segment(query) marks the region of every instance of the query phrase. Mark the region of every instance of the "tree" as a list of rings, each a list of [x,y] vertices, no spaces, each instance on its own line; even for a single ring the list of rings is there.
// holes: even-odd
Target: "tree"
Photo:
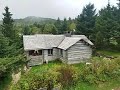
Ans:
[[[4,36],[0,31],[0,58],[5,56],[7,51],[9,51],[7,49],[9,46],[9,42],[8,38],[4,37]]]
[[[71,17],[69,17],[68,22],[70,25],[72,22],[72,21]]]
[[[106,45],[110,44],[110,39],[114,37],[115,36],[115,32],[117,32],[120,28],[119,24],[115,19],[115,14],[116,8],[115,7],[111,7],[109,3],[108,2],[107,8],[106,6],[103,10],[102,8],[101,11],[100,10],[99,15],[96,21],[95,28],[95,32],[98,33],[100,31],[102,33],[104,40],[104,45]]]
[[[62,29],[62,23],[59,17],[58,18],[55,23],[55,25],[58,31],[57,33],[60,34],[63,32]]]
[[[30,35],[31,33],[30,28],[27,26],[26,25],[23,29],[23,35]]]
[[[82,14],[78,15],[77,20],[77,33],[79,34],[83,34],[89,37],[93,32],[93,31],[95,24],[95,20],[97,15],[96,14],[96,9],[94,9],[94,4],[90,4],[90,3],[84,7],[82,11]]]
[[[21,49],[22,43],[21,44],[22,40],[21,42],[22,38],[23,37],[21,37],[19,32],[17,28],[15,27],[14,22],[12,18],[12,15],[10,11],[9,13],[9,8],[7,7],[5,7],[5,13],[3,13],[4,19],[3,17],[3,21],[2,28],[0,38],[1,38],[0,43],[1,47],[0,45],[0,48],[3,48],[0,50],[2,50],[0,54],[4,56],[2,57],[9,56],[7,57],[15,56],[19,54],[21,54],[19,53],[23,50]]]
[[[14,29],[13,28],[13,22],[15,21],[13,21],[11,12],[9,12],[9,8],[7,7],[5,7],[5,13],[2,14],[4,15],[2,27],[2,32],[4,36],[10,38],[10,39],[14,39],[15,33]]]
[[[77,30],[76,29],[76,25],[73,21],[69,26],[69,31]]]
[[[117,7],[119,8],[114,10],[116,11],[113,12],[115,12],[114,17],[115,17],[115,21],[117,21],[117,22],[119,25],[118,24],[118,29],[114,31],[114,38],[116,39],[116,43],[117,42],[119,47],[120,47],[120,0],[118,0]]]
[[[96,48],[101,49],[99,48],[103,48],[102,47],[104,43],[103,44],[104,39],[103,35],[99,30],[99,33],[98,31],[96,35],[95,44]]]
[[[43,31],[44,31],[45,34],[56,34],[57,33],[57,29],[54,24],[46,24]]]
[[[64,18],[64,20],[62,24],[62,33],[66,33],[64,32],[68,31],[68,23],[66,18]]]
[[[40,29],[35,26],[33,26],[30,28],[31,34],[38,34],[40,30]]]

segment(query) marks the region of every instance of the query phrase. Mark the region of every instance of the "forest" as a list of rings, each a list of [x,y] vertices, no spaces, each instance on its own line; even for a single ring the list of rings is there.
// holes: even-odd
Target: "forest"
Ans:
[[[25,19],[13,19],[12,17],[13,13],[9,11],[9,7],[5,7],[5,12],[3,13],[3,17],[2,21],[0,21],[0,66],[0,90],[5,87],[5,86],[11,79],[10,74],[19,67],[21,67],[27,63],[26,56],[25,58],[23,47],[23,43],[22,39],[23,35],[45,34],[64,34],[67,32],[72,32],[72,34],[81,35],[85,35],[94,43],[94,47],[93,47],[95,51],[100,50],[106,50],[119,52],[120,50],[120,1],[118,0],[118,4],[117,2],[115,7],[108,2],[107,6],[103,8],[102,8],[98,13],[94,5],[94,4],[89,3],[88,5],[84,6],[82,12],[77,16],[74,19],[70,17],[68,18],[64,18],[64,20],[60,20],[59,16],[57,20],[49,18],[44,18],[32,16],[24,18]],[[8,80],[8,81],[5,80],[9,79]]]

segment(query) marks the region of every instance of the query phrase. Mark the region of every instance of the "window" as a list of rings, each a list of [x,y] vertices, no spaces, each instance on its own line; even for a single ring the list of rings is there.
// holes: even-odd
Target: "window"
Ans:
[[[29,53],[29,55],[33,55],[35,51],[34,50],[30,50]]]
[[[52,56],[53,54],[53,49],[48,49],[48,56]]]
[[[63,58],[63,51],[64,50],[60,49],[60,54]]]
[[[42,55],[42,50],[38,50],[39,55]]]
[[[79,40],[83,43],[84,43],[84,40],[83,39]]]
[[[42,50],[34,51],[36,50],[30,50],[29,53],[29,55],[35,56],[42,55]]]

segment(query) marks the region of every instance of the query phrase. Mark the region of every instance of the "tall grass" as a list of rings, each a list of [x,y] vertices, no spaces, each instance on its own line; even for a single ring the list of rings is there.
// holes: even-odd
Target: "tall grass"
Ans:
[[[104,83],[105,85],[107,82],[111,82],[111,80],[117,81],[116,78],[117,80],[120,76],[120,59],[119,57],[114,59],[104,58],[94,57],[90,60],[91,64],[87,65],[84,63],[77,64],[73,65],[69,65],[63,64],[59,62],[51,62],[47,64],[42,65],[33,67],[28,73],[23,76],[22,76],[21,80],[17,83],[17,85],[13,87],[13,90],[36,90],[42,87],[42,88],[44,87],[51,88],[56,87],[60,87],[64,90],[93,90]],[[53,87],[48,87],[51,86]]]

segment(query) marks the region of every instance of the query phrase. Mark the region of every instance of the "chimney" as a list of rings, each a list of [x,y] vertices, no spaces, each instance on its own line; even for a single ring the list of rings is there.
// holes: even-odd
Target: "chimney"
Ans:
[[[66,37],[71,37],[72,32],[70,31],[66,31],[65,34]]]

